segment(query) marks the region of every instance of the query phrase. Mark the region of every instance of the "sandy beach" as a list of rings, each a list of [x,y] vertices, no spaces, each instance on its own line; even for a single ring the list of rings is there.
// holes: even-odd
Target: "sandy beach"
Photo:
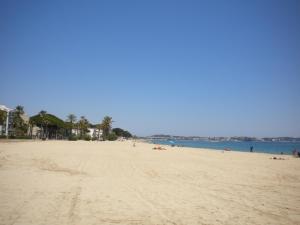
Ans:
[[[134,224],[138,225],[147,224],[163,225],[168,224],[178,225],[225,224],[261,225],[266,224],[280,224],[285,225],[300,224],[300,159],[289,156],[280,156],[286,160],[276,160],[270,159],[273,155],[253,153],[227,152],[174,147],[169,147],[164,151],[151,150],[155,145],[138,142],[134,148],[131,141],[120,142],[50,141],[25,141],[21,142],[0,142],[0,225],[25,225],[30,224],[43,225],[51,225]]]

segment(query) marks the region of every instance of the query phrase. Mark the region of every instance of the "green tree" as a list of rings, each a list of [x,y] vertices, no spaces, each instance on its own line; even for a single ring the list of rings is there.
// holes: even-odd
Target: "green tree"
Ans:
[[[15,109],[13,113],[13,119],[12,124],[14,131],[14,135],[19,136],[25,136],[27,133],[28,128],[28,124],[25,122],[23,117],[24,115],[24,107],[19,105],[15,108]]]
[[[106,140],[107,140],[107,139],[112,127],[112,117],[107,116],[106,115],[103,119],[101,124],[100,127],[101,128],[103,133],[102,136],[103,134],[103,139]]]
[[[7,123],[6,122],[7,112],[5,111],[0,110],[0,125],[3,126],[5,126],[3,125]],[[2,132],[0,132],[0,135],[3,135],[5,133],[1,133],[5,131],[3,129],[2,128]]]
[[[33,129],[34,125],[35,127],[35,123],[30,117],[29,123],[29,127],[30,131],[29,135],[32,137]]]
[[[124,130],[120,128],[115,128],[111,130],[119,137],[123,137],[128,138],[132,137],[131,133],[128,131]]]
[[[67,117],[67,121],[71,123],[72,124],[74,124],[75,123],[77,118],[76,117],[74,114],[69,114]]]
[[[47,136],[47,130],[48,122],[46,118],[47,112],[45,110],[41,110],[39,113],[39,115],[41,119],[41,128],[42,132],[41,134],[42,138],[47,138],[48,134]]]
[[[69,114],[67,117],[67,121],[69,124],[69,135],[72,135],[72,129],[73,129],[75,128],[75,124],[77,119],[75,115],[73,114]]]
[[[127,138],[131,138],[132,136],[132,134],[128,131],[124,131],[123,136],[123,137]]]
[[[118,137],[123,136],[124,130],[120,128],[116,128],[112,129],[112,130]]]
[[[4,125],[6,122],[6,120],[7,112],[0,110],[0,125]]]
[[[46,113],[45,111],[41,111],[40,113],[36,115],[31,117],[30,119],[36,126],[40,127],[42,131],[41,138],[62,138],[65,134],[66,124],[64,121],[57,117],[51,114]]]
[[[19,105],[17,106],[16,107],[15,112],[19,113],[21,115],[25,114],[24,113],[24,107],[20,105]]]
[[[113,141],[117,140],[118,136],[113,132],[112,132],[108,134],[107,139],[107,140],[112,141]]]
[[[80,137],[83,138],[86,134],[88,131],[89,123],[87,119],[83,116],[81,116],[79,121],[78,122],[78,126],[80,133]]]

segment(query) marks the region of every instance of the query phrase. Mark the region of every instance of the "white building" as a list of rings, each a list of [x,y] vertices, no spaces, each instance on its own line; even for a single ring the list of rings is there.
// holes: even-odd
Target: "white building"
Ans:
[[[0,125],[0,135],[4,135],[7,136],[12,135],[14,134],[13,123],[13,119],[15,111],[15,109],[11,109],[7,107],[4,105],[0,105],[0,110],[6,112],[6,120],[5,120],[3,125]],[[23,114],[24,115],[20,115],[23,121],[28,124],[29,122],[29,117],[27,115]]]
[[[102,138],[102,133],[103,133],[101,129],[100,130],[96,128],[88,128],[89,132],[86,134],[90,135],[91,138],[95,138],[99,140],[100,140],[101,136]]]
[[[4,135],[8,136],[9,127],[10,123],[9,125],[10,120],[9,119],[11,110],[12,112],[13,110],[9,108],[4,105],[0,105],[0,110],[5,112],[7,113],[6,115],[6,119],[3,125],[0,125],[0,133],[1,135],[6,134]]]
[[[88,130],[87,135],[88,135],[92,138],[94,138],[100,140],[102,137],[103,132],[100,128],[100,130],[96,128],[88,128]],[[77,129],[72,129],[72,134],[76,135],[80,135],[80,131]]]

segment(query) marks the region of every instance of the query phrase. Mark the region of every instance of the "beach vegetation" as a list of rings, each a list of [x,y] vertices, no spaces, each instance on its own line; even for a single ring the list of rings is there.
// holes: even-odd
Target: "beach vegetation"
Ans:
[[[26,139],[35,137],[43,140],[52,139],[66,139],[71,141],[82,140],[90,141],[91,140],[108,140],[112,141],[116,140],[120,137],[128,138],[132,137],[130,132],[121,128],[112,128],[113,119],[109,116],[105,116],[100,124],[91,124],[86,117],[82,116],[77,121],[76,115],[71,113],[67,117],[65,121],[54,115],[42,110],[37,114],[29,118],[24,114],[24,107],[19,105],[15,109],[10,116],[10,132],[8,138],[13,138]],[[6,111],[0,111],[0,125],[4,125],[6,121]]]
[[[103,140],[107,140],[110,133],[111,132],[112,124],[113,120],[112,122],[112,117],[106,116],[103,119],[101,124],[100,125],[100,129],[101,129],[103,133],[102,134]]]
[[[0,125],[3,125],[4,124],[6,120],[7,112],[6,112],[2,110],[0,110]]]
[[[90,135],[85,135],[82,139],[86,141],[91,141],[91,139],[92,139]]]
[[[27,134],[28,128],[28,124],[24,119],[24,107],[19,105],[15,108],[15,109],[13,113],[12,124],[14,136],[20,136],[18,137],[26,136]]]
[[[111,130],[119,137],[130,138],[132,137],[132,135],[129,131],[121,129],[122,128],[115,128]]]
[[[81,116],[80,119],[77,124],[77,129],[78,127],[80,139],[84,139],[84,138],[89,131],[88,129],[89,125],[89,121],[83,116]]]
[[[66,125],[64,121],[57,117],[42,110],[40,113],[30,118],[30,123],[32,123],[41,128],[41,136],[39,136],[43,139],[53,138],[58,139],[62,139],[64,135],[66,127]]]
[[[107,137],[107,140],[112,141],[113,141],[117,140],[118,136],[113,132],[110,132]]]
[[[75,135],[73,134],[69,136],[68,139],[70,141],[77,141],[78,139],[79,138]]]
[[[11,135],[7,138],[12,139],[32,139],[31,136],[26,136],[28,135],[22,136]]]
[[[67,117],[66,123],[65,121],[66,131],[68,136],[72,135],[72,130],[76,128],[75,123],[76,125],[76,121],[77,119],[75,115],[71,113],[71,115],[70,113]]]

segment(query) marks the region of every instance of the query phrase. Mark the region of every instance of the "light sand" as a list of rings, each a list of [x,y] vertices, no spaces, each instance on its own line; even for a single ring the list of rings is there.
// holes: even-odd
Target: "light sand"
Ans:
[[[0,225],[25,225],[30,224],[43,225],[53,225],[134,224],[138,225],[147,224],[161,225],[166,224],[190,225],[197,224],[239,224],[244,225],[285,224],[300,224],[300,159],[284,156],[285,160],[274,160],[270,159],[272,155],[217,151],[167,147],[166,151],[152,150],[153,145],[139,142],[134,149],[131,142],[89,142],[48,141],[44,142],[32,142],[0,143]]]

